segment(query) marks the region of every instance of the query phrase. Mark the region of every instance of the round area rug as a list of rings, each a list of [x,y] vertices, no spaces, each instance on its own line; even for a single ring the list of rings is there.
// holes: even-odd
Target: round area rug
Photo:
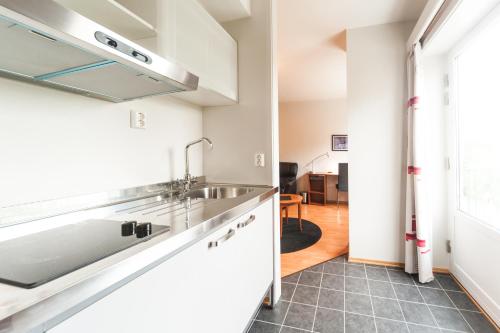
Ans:
[[[322,235],[322,231],[317,225],[310,221],[302,219],[303,231],[301,232],[299,227],[298,218],[289,218],[288,223],[284,220],[283,223],[283,235],[281,239],[281,253],[289,253],[298,251],[306,248],[311,246],[316,243],[320,239]]]

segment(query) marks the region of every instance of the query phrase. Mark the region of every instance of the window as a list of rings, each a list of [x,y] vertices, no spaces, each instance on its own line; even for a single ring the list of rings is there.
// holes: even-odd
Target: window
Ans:
[[[496,20],[490,24],[470,41],[455,59],[456,81],[456,107],[458,119],[458,188],[459,210],[500,230],[500,38],[500,21]]]

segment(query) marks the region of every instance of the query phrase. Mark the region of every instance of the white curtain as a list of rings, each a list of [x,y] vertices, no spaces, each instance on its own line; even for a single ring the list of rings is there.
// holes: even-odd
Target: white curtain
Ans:
[[[418,43],[413,45],[407,60],[408,93],[407,115],[408,123],[407,154],[406,212],[405,257],[405,272],[413,274],[418,273],[419,281],[425,283],[434,280],[432,269],[432,223],[428,205],[426,201],[429,197],[425,185],[425,159],[426,123],[425,110],[420,108],[421,98],[420,92],[421,78],[421,70],[420,66],[421,56],[421,45]]]

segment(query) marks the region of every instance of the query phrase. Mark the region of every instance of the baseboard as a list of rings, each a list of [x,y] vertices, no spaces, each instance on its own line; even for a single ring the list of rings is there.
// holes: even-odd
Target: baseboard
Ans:
[[[347,262],[359,263],[376,265],[394,267],[404,267],[404,263],[385,261],[368,259],[356,258],[349,257]],[[432,272],[439,273],[449,273],[449,269],[447,268],[438,267],[434,267]]]
[[[433,267],[433,272],[435,273],[439,273],[450,274],[450,270],[447,268],[437,267]]]
[[[470,276],[460,269],[460,267],[455,266],[454,273],[450,273],[453,278],[462,289],[476,305],[485,315],[488,319],[497,329],[500,333],[500,307],[486,294],[484,290],[475,283],[470,277]]]

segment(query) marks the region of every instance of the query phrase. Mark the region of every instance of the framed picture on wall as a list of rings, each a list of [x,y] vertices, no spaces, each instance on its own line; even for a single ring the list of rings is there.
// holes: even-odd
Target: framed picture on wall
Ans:
[[[332,135],[332,151],[348,151],[348,136],[346,135]]]

